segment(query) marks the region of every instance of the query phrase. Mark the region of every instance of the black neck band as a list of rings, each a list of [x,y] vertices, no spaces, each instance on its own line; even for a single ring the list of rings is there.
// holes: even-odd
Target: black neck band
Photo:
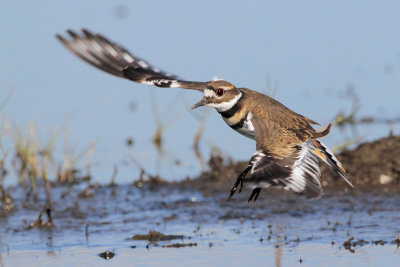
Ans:
[[[222,117],[226,118],[230,118],[235,115],[237,111],[241,109],[242,105],[243,92],[236,104],[229,109],[225,111],[221,112],[219,112]]]

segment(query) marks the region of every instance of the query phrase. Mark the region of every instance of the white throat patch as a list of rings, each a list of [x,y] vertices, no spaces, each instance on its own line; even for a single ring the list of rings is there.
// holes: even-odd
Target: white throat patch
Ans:
[[[213,107],[219,112],[223,112],[228,110],[232,108],[238,101],[241,97],[242,95],[241,91],[240,94],[237,95],[232,99],[226,102],[218,103],[211,103],[206,105],[212,107]],[[214,91],[209,89],[205,89],[204,92],[204,96],[207,97],[217,97]]]

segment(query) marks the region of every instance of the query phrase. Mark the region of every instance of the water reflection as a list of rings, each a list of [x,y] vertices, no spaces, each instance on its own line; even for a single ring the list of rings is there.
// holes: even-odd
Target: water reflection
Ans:
[[[278,245],[276,245],[275,250],[275,263],[276,267],[281,267],[282,257],[282,248]]]
[[[55,256],[55,250],[53,236],[53,228],[51,227],[47,227],[45,228],[41,228],[37,229],[38,231],[39,237],[42,243],[46,245],[46,252],[48,256]]]

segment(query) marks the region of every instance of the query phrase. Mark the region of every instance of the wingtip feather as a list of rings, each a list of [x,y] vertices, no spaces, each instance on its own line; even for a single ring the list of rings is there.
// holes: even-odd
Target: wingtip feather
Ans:
[[[339,174],[342,178],[348,185],[354,189],[355,189],[355,188],[350,179],[347,175],[347,174],[342,172],[338,172]]]
[[[316,130],[314,135],[313,138],[320,138],[328,135],[329,134],[331,129],[332,123],[329,123],[327,126],[319,128],[320,129]]]

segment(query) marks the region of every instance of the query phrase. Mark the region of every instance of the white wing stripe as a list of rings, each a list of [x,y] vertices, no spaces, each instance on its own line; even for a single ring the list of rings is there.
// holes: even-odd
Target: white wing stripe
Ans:
[[[294,163],[292,175],[288,179],[292,182],[288,184],[288,187],[297,192],[301,192],[305,190],[307,182],[306,181],[306,175],[312,178],[312,182],[311,180],[310,183],[315,183],[320,189],[321,185],[319,179],[321,174],[319,168],[317,159],[312,155],[312,152],[307,144],[302,144],[302,148],[300,156],[298,160]]]

